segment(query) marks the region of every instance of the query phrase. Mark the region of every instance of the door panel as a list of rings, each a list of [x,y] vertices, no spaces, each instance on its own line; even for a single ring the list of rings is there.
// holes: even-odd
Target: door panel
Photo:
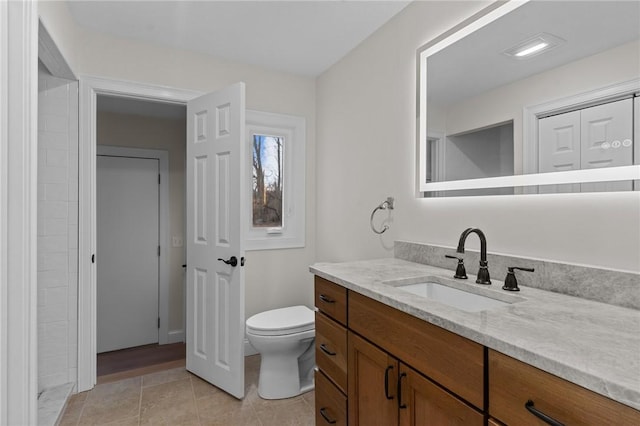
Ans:
[[[389,355],[353,333],[348,332],[348,351],[349,375],[348,380],[349,424],[358,425],[395,425],[398,421],[398,411],[396,389],[398,374],[398,361]]]
[[[606,167],[625,166],[633,164],[633,148],[632,144],[633,132],[633,123],[632,98],[596,106],[582,110],[582,130],[581,165],[582,169],[590,169]],[[588,183],[582,184],[582,192],[597,191],[620,191],[632,189],[632,182],[628,181],[616,182]]]
[[[246,190],[243,180],[245,115],[244,110],[244,83],[239,83],[219,91],[208,94],[188,102],[187,109],[187,369],[202,378],[238,398],[242,398],[244,394],[244,274],[241,260],[244,255],[241,226],[242,192]],[[238,261],[235,267],[218,259],[229,260],[234,255]]]
[[[539,172],[557,172],[580,169],[580,153],[581,141],[580,110],[545,118],[539,120]],[[540,186],[539,193],[580,192],[580,184],[565,184],[563,185],[548,185]]]
[[[157,159],[97,156],[97,255],[100,260],[97,264],[97,349],[98,353],[158,342],[159,238],[159,164]]]
[[[401,364],[400,369],[402,390],[400,395],[402,408],[400,410],[400,426],[434,426],[445,425],[480,426],[484,425],[484,418],[482,414],[444,390],[409,367]]]

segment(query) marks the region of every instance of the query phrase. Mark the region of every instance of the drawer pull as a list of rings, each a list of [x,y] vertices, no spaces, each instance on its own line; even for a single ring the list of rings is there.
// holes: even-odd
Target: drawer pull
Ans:
[[[398,381],[398,387],[397,391],[398,397],[398,405],[399,409],[403,409],[407,408],[407,404],[402,403],[402,379],[408,375],[404,372],[400,374]]]
[[[320,294],[319,297],[320,300],[326,303],[332,304],[336,301],[327,296],[323,294]]]
[[[534,407],[534,403],[532,400],[528,400],[525,404],[525,408],[532,414],[543,421],[550,425],[555,426],[564,426],[564,424],[556,420],[544,413],[540,411]]]
[[[336,354],[336,352],[333,352],[328,349],[324,343],[320,345],[320,349],[325,353],[330,356],[335,356]]]
[[[391,395],[389,395],[389,372],[395,367],[391,366],[388,366],[385,371],[384,383],[385,391],[385,396],[388,400],[392,400],[394,397]]]
[[[337,422],[337,420],[333,419],[330,418],[326,413],[326,408],[321,408],[319,411],[321,415],[327,423],[332,424],[338,423]]]

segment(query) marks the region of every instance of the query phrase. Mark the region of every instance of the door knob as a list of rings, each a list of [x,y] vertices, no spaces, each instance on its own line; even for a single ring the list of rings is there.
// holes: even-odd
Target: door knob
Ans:
[[[223,260],[225,259],[219,258],[216,260],[221,261],[228,265],[231,265],[232,267],[236,267],[238,263],[238,261],[237,257],[233,256],[232,256],[227,260]]]

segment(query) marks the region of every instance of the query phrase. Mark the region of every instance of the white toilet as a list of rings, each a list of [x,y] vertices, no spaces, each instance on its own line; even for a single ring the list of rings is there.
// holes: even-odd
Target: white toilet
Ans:
[[[258,392],[263,399],[279,399],[297,396],[314,388],[313,371],[315,364],[315,318],[314,311],[305,306],[295,306],[263,312],[252,316],[246,322],[246,331],[249,342],[260,353],[261,357]]]

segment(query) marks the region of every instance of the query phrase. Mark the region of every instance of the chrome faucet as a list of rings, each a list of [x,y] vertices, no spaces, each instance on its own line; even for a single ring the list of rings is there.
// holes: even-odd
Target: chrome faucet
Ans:
[[[479,265],[479,270],[478,270],[476,283],[481,284],[489,285],[491,284],[489,272],[487,266],[488,265],[487,258],[486,238],[483,232],[477,228],[467,228],[460,236],[460,237],[457,249],[457,253],[464,253],[464,245],[467,237],[472,233],[476,233],[479,237],[481,245],[481,249]]]

